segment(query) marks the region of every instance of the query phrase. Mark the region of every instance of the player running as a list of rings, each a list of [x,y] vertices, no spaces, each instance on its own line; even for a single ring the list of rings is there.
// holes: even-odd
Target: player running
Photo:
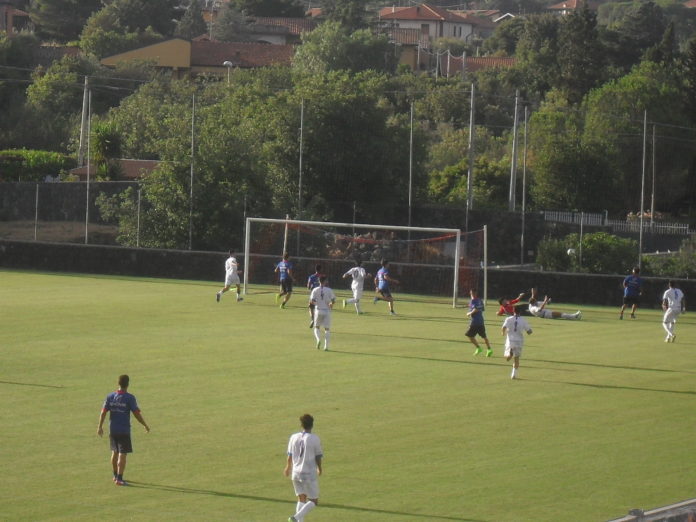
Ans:
[[[663,322],[663,327],[667,333],[667,337],[665,338],[665,342],[670,342],[674,343],[676,339],[675,329],[674,331],[676,321],[679,315],[685,311],[685,303],[684,294],[671,279],[668,283],[669,288],[664,293],[662,307],[664,311]]]
[[[359,259],[355,261],[355,266],[346,272],[342,277],[345,279],[352,277],[351,287],[353,295],[352,299],[343,300],[343,308],[346,308],[346,304],[354,304],[357,315],[362,313],[360,306],[360,299],[362,298],[365,278],[372,276],[362,267],[362,263]]]
[[[484,341],[487,347],[486,357],[491,357],[493,353],[492,349],[486,334],[483,312],[485,308],[483,301],[478,295],[477,289],[471,289],[470,294],[471,300],[469,304],[469,311],[467,315],[470,319],[470,325],[465,335],[475,347],[474,356],[479,354],[483,351],[476,339],[476,335],[479,335]]]
[[[224,286],[221,290],[216,293],[216,301],[220,302],[222,296],[225,292],[229,291],[232,285],[236,285],[236,301],[238,302],[244,300],[241,296],[240,280],[239,276],[238,263],[231,250],[229,252],[229,256],[225,263],[225,270],[226,274]]]
[[[521,355],[524,342],[524,332],[526,331],[528,335],[532,335],[532,329],[526,319],[520,316],[521,310],[515,306],[512,316],[508,316],[504,321],[502,327],[502,333],[506,338],[504,355],[507,361],[514,357],[511,379],[515,379],[518,377],[519,359]]]
[[[390,314],[396,316],[393,303],[394,301],[390,291],[390,284],[399,284],[399,281],[393,278],[389,274],[389,262],[386,260],[382,260],[381,267],[374,280],[377,294],[373,300],[373,304],[375,304],[380,300],[384,300],[388,303]]]
[[[315,268],[315,273],[311,274],[308,278],[307,283],[307,288],[310,292],[310,296],[312,290],[320,285],[320,278],[323,274],[320,273],[321,269],[321,265],[316,263]],[[310,323],[309,328],[313,328],[314,324],[314,313],[315,305],[310,301],[308,307],[310,318]]]
[[[323,274],[320,278],[320,285],[312,290],[310,297],[310,302],[315,306],[313,323],[316,342],[316,348],[319,349],[321,345],[320,329],[324,327],[324,350],[328,352],[329,346],[331,319],[331,311],[337,298],[333,291],[328,285],[328,278]]]
[[[293,265],[289,260],[289,255],[286,251],[283,256],[282,260],[277,264],[274,271],[279,274],[280,288],[280,292],[276,296],[276,304],[283,298],[279,308],[284,308],[286,304],[289,300],[292,294],[293,286],[293,282],[292,271]]]

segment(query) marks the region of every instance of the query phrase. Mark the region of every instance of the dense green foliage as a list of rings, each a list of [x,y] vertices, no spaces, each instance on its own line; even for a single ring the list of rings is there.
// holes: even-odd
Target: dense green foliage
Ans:
[[[575,271],[579,272],[617,274],[628,273],[635,264],[637,248],[637,241],[623,238],[603,232],[583,234],[581,243],[579,234],[570,234],[561,239],[547,239],[539,243],[536,262],[548,271]]]
[[[66,154],[36,150],[17,149],[13,150],[0,150],[0,181],[43,181],[46,176],[54,177],[58,174],[66,173],[68,169],[76,167],[74,158]]]

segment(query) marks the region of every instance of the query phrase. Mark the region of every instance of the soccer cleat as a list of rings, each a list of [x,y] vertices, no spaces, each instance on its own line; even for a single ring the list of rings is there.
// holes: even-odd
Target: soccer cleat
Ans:
[[[342,301],[342,308],[345,309],[346,307],[346,301],[344,298]]]
[[[319,341],[317,341],[316,344],[316,349],[320,349],[321,342]]]
[[[664,342],[667,343],[671,342],[671,337],[673,337],[669,334],[668,334],[665,339]]]
[[[579,320],[581,319],[582,315],[581,311],[578,311],[574,314],[576,319]]]
[[[393,311],[390,311],[390,315],[394,316],[397,314]]]
[[[310,329],[314,327],[314,322],[312,321],[310,321],[309,327]]]
[[[636,319],[635,314],[632,313],[631,315],[631,319],[635,319],[635,317]]]
[[[243,301],[243,297],[242,297],[238,295],[236,299],[238,301],[236,302],[240,302]]]
[[[121,479],[116,479],[114,483],[118,486],[127,486],[128,484],[127,482]]]
[[[221,298],[219,291],[217,294],[216,292],[216,302],[220,302],[220,298]]]
[[[322,349],[325,351],[329,351],[329,350],[328,346],[326,346]]]
[[[623,314],[622,312],[619,316],[619,320],[623,320]]]
[[[480,347],[476,347],[476,348],[473,355],[480,355],[478,354],[482,353],[482,349]]]
[[[492,357],[493,353],[493,350],[489,348],[486,352],[486,357]]]
[[[296,518],[294,516],[290,516],[288,519],[288,522],[298,522]]]
[[[281,294],[276,294],[275,296],[275,300],[276,304],[278,304],[281,296],[279,295]]]
[[[676,340],[676,334],[673,334],[671,337],[671,341],[673,344]]]
[[[280,309],[284,309],[285,307],[285,303],[283,303],[285,302],[281,303],[279,307]]]

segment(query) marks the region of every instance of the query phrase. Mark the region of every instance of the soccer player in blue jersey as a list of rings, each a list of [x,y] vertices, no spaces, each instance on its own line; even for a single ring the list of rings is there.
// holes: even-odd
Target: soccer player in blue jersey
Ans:
[[[635,313],[640,301],[640,297],[642,294],[643,279],[639,277],[640,271],[640,267],[636,267],[632,270],[632,274],[626,277],[623,282],[624,291],[623,304],[620,311],[619,319],[623,319],[624,311],[627,306],[631,304],[631,318],[635,320]]]
[[[320,278],[324,275],[320,273],[321,269],[321,265],[316,263],[315,268],[315,273],[311,274],[308,278],[307,283],[307,288],[310,292],[310,296],[312,291],[312,290],[320,285]],[[309,328],[314,328],[314,311],[315,307],[310,298],[309,306],[308,304],[310,319],[310,323]]]
[[[126,466],[127,454],[132,452],[130,416],[131,411],[138,422],[144,426],[147,433],[151,430],[143,418],[134,395],[128,393],[129,375],[120,375],[118,381],[118,390],[108,395],[104,402],[99,419],[97,434],[101,437],[103,433],[103,425],[107,412],[110,412],[110,443],[112,452],[111,461],[113,473],[113,480],[116,485],[123,486],[128,484],[122,479]]]
[[[293,288],[293,281],[292,272],[293,266],[289,259],[289,255],[287,252],[283,254],[283,259],[276,265],[275,272],[279,274],[280,286],[280,293],[276,295],[276,304],[283,298],[279,308],[284,308],[291,296]]]
[[[482,299],[478,295],[478,291],[471,288],[470,293],[471,300],[469,304],[469,310],[466,315],[470,318],[470,323],[469,328],[465,334],[476,348],[474,354],[475,355],[481,354],[482,350],[476,339],[477,334],[484,340],[487,347],[486,357],[491,357],[493,352],[486,334],[483,314],[485,307]]]
[[[375,303],[380,300],[384,300],[388,303],[390,314],[396,316],[393,303],[394,301],[390,291],[390,284],[399,284],[399,281],[393,278],[389,274],[389,262],[386,260],[381,260],[381,267],[374,280],[376,289],[376,295],[373,301]]]

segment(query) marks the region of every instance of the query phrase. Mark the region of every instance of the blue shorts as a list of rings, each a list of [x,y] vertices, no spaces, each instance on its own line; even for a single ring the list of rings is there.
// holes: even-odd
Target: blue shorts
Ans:
[[[292,279],[288,278],[284,279],[285,280],[280,281],[280,286],[283,294],[284,293],[292,293],[293,289],[293,283]]]

